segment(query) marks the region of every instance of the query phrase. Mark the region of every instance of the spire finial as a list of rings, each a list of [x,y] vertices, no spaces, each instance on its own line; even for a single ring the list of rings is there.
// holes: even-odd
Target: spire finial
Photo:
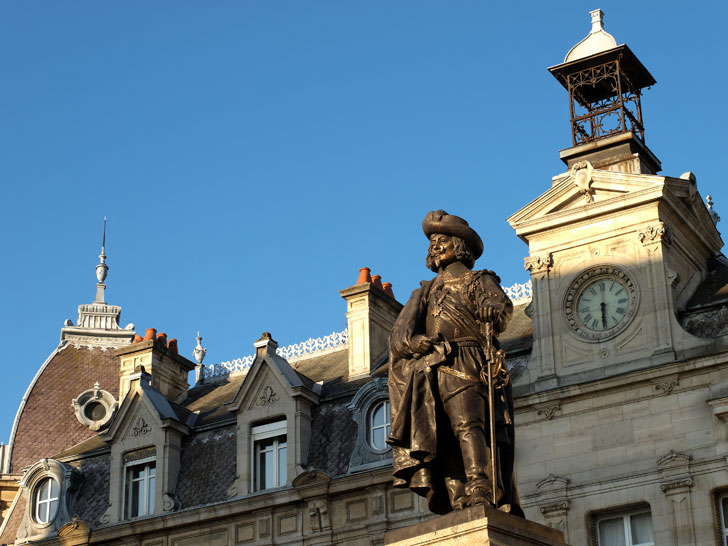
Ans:
[[[100,262],[96,265],[97,287],[96,299],[94,303],[105,303],[104,294],[106,285],[104,283],[109,268],[106,264],[105,241],[107,217],[104,217],[104,223],[101,254],[99,256]]]
[[[603,20],[604,14],[601,9],[597,9],[590,12],[591,19],[592,25],[591,33],[599,32],[604,30],[603,24]]]
[[[200,384],[204,383],[204,367],[202,363],[206,353],[206,348],[202,347],[201,343],[202,339],[198,330],[196,340],[197,340],[197,344],[193,351],[194,357],[198,364],[195,370],[196,384]]]
[[[713,208],[713,200],[711,195],[706,195],[706,206],[713,222],[715,226],[720,221],[720,217],[717,212]]]

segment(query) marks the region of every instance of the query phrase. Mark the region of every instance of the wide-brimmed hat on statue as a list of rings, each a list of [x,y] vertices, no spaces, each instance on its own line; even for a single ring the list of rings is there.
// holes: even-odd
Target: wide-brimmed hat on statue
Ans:
[[[422,225],[424,233],[429,239],[432,234],[442,234],[459,237],[464,240],[473,253],[474,260],[478,258],[483,254],[483,242],[477,233],[469,226],[467,221],[455,215],[449,215],[445,210],[429,211],[423,221]]]

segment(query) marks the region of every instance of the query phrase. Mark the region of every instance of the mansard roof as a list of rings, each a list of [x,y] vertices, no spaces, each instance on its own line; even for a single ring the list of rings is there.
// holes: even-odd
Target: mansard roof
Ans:
[[[18,411],[11,435],[11,472],[17,472],[51,454],[61,452],[97,434],[78,421],[70,402],[84,391],[93,388],[95,383],[118,399],[119,383],[118,361],[110,349],[98,346],[84,346],[64,339],[41,367],[28,388]]]

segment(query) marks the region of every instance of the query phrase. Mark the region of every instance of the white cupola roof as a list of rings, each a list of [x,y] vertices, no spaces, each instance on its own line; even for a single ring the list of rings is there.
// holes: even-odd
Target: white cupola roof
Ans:
[[[564,59],[564,63],[566,63],[590,56],[616,47],[617,43],[613,36],[604,30],[603,23],[604,13],[599,9],[590,12],[592,28],[588,36],[571,48]]]

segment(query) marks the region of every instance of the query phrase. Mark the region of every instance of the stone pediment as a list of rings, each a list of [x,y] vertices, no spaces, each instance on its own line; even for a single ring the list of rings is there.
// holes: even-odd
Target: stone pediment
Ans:
[[[637,203],[658,198],[663,194],[666,178],[658,176],[615,172],[594,169],[585,161],[576,165],[567,173],[555,178],[552,188],[509,217],[508,221],[520,235],[522,230],[537,226],[546,227],[546,224],[573,222],[578,217],[589,218],[624,208]]]
[[[171,423],[176,423],[177,427],[186,431],[189,424],[181,420],[167,399],[156,389],[149,384],[149,376],[142,373],[138,379],[132,382],[130,391],[124,399],[108,430],[103,436],[106,442],[133,437],[139,440],[151,435],[152,430],[166,428]]]
[[[320,387],[295,371],[285,359],[275,354],[276,344],[267,342],[257,348],[257,353],[255,359],[233,399],[227,403],[229,411],[238,412],[242,407],[249,411],[258,408],[271,408],[280,404],[283,399],[291,400],[300,396],[304,396],[317,401]]]

